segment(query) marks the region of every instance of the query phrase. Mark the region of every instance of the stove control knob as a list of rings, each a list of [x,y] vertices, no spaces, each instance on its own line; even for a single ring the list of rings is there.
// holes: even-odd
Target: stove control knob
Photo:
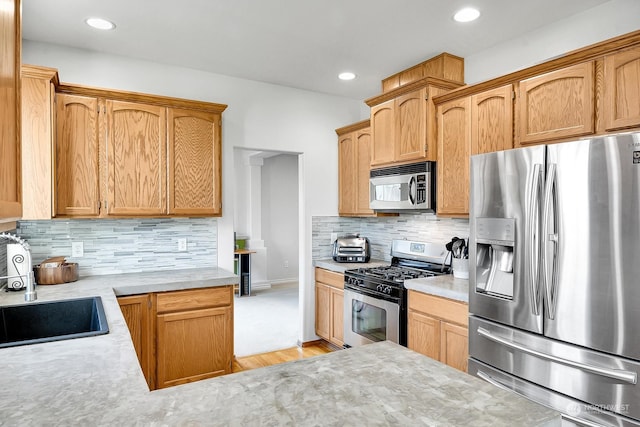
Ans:
[[[391,288],[390,286],[385,286],[383,292],[387,294],[391,294],[392,289]]]
[[[380,285],[377,285],[376,289],[378,292],[382,292],[382,288],[383,286],[379,284]]]

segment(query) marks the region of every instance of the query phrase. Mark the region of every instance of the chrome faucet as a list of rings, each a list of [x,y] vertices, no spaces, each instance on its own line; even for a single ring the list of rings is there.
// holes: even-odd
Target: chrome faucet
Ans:
[[[25,301],[33,301],[37,299],[37,294],[35,288],[36,287],[33,270],[30,246],[27,241],[14,234],[4,232],[0,234],[0,240],[9,240],[20,244],[26,252],[26,263],[28,267],[28,273],[23,275],[5,276],[0,276],[0,280],[2,279],[25,278],[26,286],[25,297]]]

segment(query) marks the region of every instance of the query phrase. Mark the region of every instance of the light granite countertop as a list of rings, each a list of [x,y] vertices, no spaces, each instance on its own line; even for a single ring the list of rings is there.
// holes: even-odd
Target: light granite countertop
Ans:
[[[463,302],[468,303],[469,299],[469,280],[456,278],[451,274],[408,280],[404,281],[405,288],[429,294]]]
[[[102,297],[110,330],[108,335],[0,349],[0,425],[40,426],[45,425],[83,426],[140,425],[146,426],[203,425],[243,426],[248,425],[400,425],[461,426],[472,422],[475,426],[560,425],[559,414],[395,344],[386,342],[335,352],[327,355],[206,380],[150,392],[140,369],[127,327],[116,300],[116,294],[122,295],[237,283],[237,276],[222,269],[195,269],[181,271],[88,277],[71,284],[38,287],[38,301],[97,295]],[[0,294],[0,305],[22,303],[23,292]]]

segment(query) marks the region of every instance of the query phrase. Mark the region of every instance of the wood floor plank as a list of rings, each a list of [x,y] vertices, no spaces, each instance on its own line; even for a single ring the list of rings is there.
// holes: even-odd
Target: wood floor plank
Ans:
[[[268,366],[325,354],[329,353],[336,350],[328,344],[323,342],[318,342],[308,346],[300,347],[296,347],[265,353],[237,358],[234,359],[233,368],[234,373]]]

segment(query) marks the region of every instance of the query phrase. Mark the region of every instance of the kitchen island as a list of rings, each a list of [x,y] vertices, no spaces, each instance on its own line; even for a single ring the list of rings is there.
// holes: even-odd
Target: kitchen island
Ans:
[[[460,425],[493,426],[530,425],[560,425],[559,414],[390,342],[383,342],[280,365],[219,377],[150,392],[140,369],[127,327],[118,306],[115,293],[124,294],[220,285],[237,282],[237,276],[218,268],[134,275],[98,276],[63,285],[38,287],[39,301],[95,295],[102,297],[110,330],[108,335],[0,349],[0,379],[0,424],[27,426],[54,425],[297,425]],[[21,292],[0,294],[1,305],[21,303],[22,296]]]

